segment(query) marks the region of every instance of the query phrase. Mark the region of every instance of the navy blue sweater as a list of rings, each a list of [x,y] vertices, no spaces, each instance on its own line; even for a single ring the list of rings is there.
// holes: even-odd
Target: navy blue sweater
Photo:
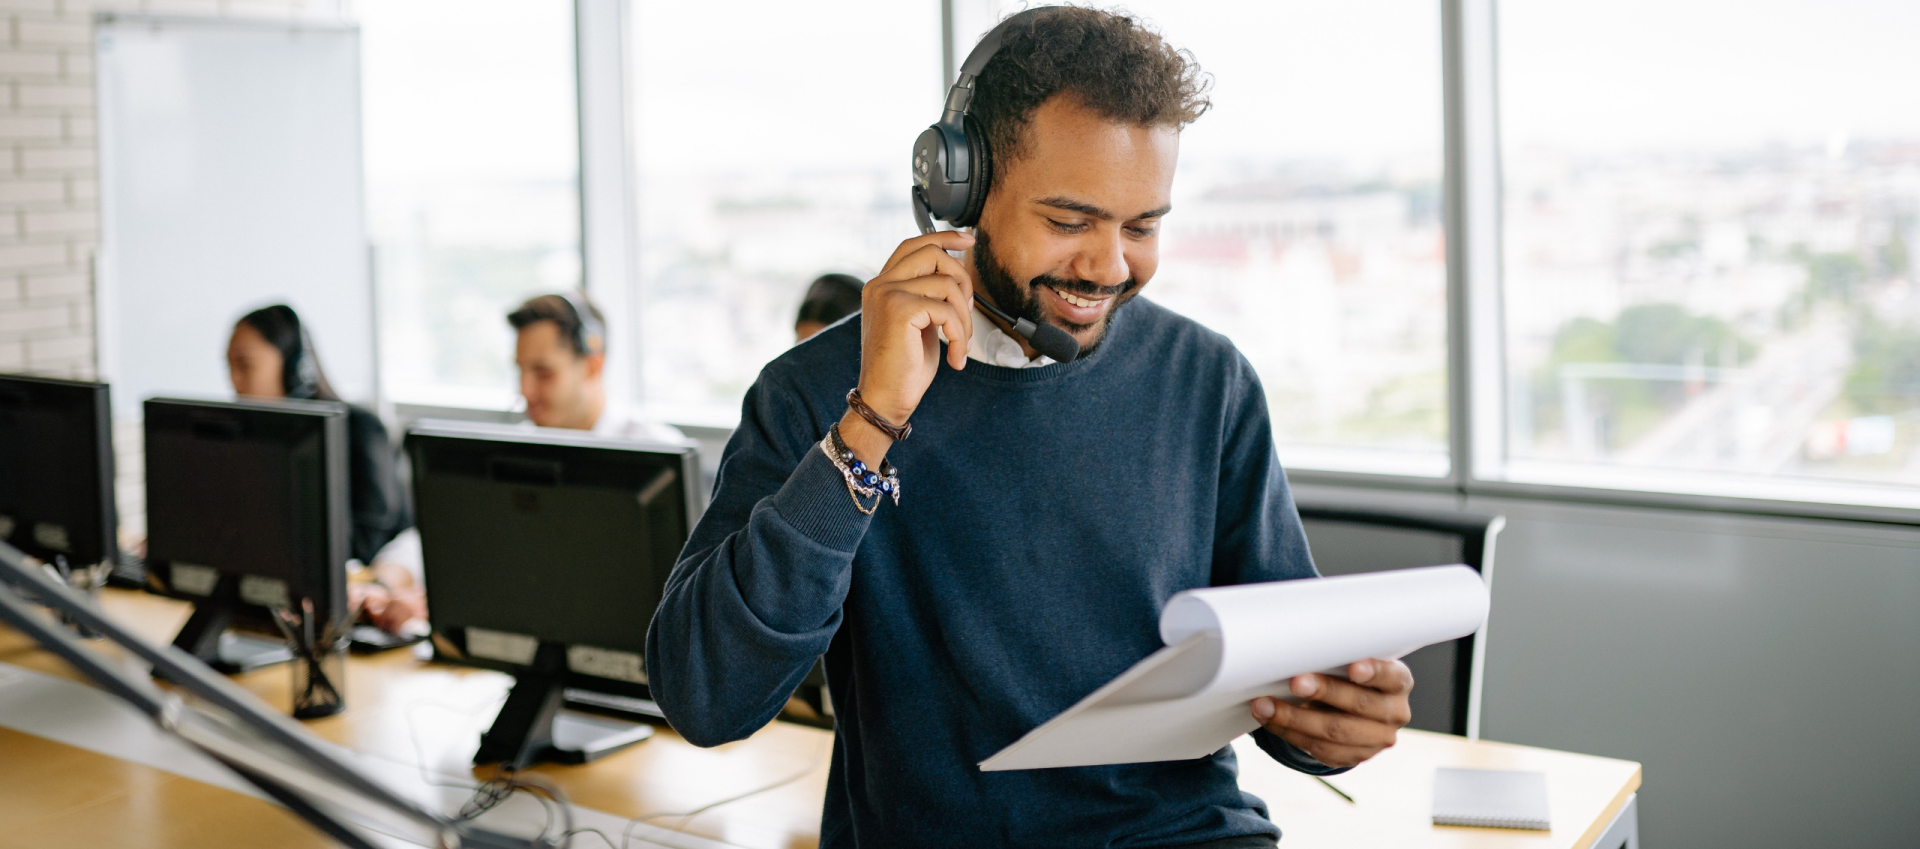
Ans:
[[[843,413],[860,364],[858,316],[831,327],[769,364],[746,396],[741,423],[725,450],[713,502],[691,536],[649,630],[647,664],[652,692],[674,728],[695,745],[712,746],[746,737],[772,719],[822,654],[838,724],[822,826],[821,847],[1030,846],[1065,847],[1158,847],[1277,832],[1259,799],[1238,789],[1232,750],[1182,762],[983,773],[977,764],[1159,648],[1157,617],[1172,594],[1189,588],[1316,576],[1275,451],[1264,396],[1251,366],[1225,338],[1142,298],[1117,312],[1105,344],[1077,362],[1012,370],[972,361],[959,372],[943,365],[913,416],[914,434],[887,455],[900,471],[903,498],[862,516],[818,441]],[[1262,730],[1255,735],[1268,754],[1302,771],[1331,771]]]

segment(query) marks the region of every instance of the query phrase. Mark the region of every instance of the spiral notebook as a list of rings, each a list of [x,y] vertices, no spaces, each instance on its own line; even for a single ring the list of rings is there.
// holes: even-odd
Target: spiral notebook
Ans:
[[[1542,772],[1440,768],[1435,771],[1432,820],[1435,825],[1467,826],[1543,830],[1550,830],[1546,776]]]

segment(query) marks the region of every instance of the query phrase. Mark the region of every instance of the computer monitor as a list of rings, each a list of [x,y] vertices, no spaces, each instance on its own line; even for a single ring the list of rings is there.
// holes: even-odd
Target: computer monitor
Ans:
[[[343,630],[348,620],[345,565],[349,543],[346,406],[337,402],[248,400],[227,402],[157,398],[144,402],[145,470],[148,535],[147,566],[163,593],[195,603],[194,612],[173,645],[222,670],[235,671],[289,658],[286,651],[260,651],[258,645],[221,637],[232,627],[279,636],[270,611],[279,607],[304,616],[309,604],[314,631]]]
[[[510,672],[517,680],[492,729],[484,735],[474,761],[520,767],[535,761],[581,763],[644,738],[648,726],[593,725],[586,717],[559,714],[568,687],[638,699],[648,698],[644,663],[646,631],[667,579],[703,506],[698,498],[698,463],[694,447],[614,441],[579,432],[423,420],[409,432],[406,444],[413,472],[417,526],[421,535],[428,606],[437,652],[445,659]]]
[[[114,472],[108,385],[99,383],[0,374],[0,539],[31,556],[56,565],[63,570],[94,570],[95,578],[81,582],[93,587],[116,560],[118,550],[113,492]]]

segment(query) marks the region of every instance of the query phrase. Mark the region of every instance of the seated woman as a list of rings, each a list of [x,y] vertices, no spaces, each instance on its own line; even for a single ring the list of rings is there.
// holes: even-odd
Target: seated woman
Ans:
[[[385,427],[372,412],[348,404],[347,430],[351,526],[350,557],[362,563],[372,563],[372,581],[350,583],[350,600],[375,624],[394,633],[411,620],[425,618],[425,601],[419,580],[405,566],[376,557],[383,547],[412,525],[411,513],[394,471],[395,453]],[[250,312],[235,323],[227,354],[230,376],[235,392],[242,397],[341,400],[330,385],[297,314],[287,305],[273,305]]]
[[[799,309],[795,325],[796,342],[802,342],[843,318],[861,310],[863,283],[859,278],[843,273],[828,273],[820,276],[811,283]]]

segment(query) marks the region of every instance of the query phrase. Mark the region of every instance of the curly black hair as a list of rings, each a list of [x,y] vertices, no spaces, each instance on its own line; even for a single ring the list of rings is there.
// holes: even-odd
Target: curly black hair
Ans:
[[[1212,79],[1202,72],[1190,51],[1176,49],[1138,19],[1122,11],[1068,6],[1047,7],[1017,22],[1004,33],[1001,48],[985,66],[977,80],[969,114],[985,137],[992,153],[991,170],[998,172],[1024,154],[1023,133],[1037,107],[1062,92],[1077,96],[1085,106],[1110,119],[1142,126],[1172,126],[1179,129],[1199,118],[1211,105],[1207,95]]]

